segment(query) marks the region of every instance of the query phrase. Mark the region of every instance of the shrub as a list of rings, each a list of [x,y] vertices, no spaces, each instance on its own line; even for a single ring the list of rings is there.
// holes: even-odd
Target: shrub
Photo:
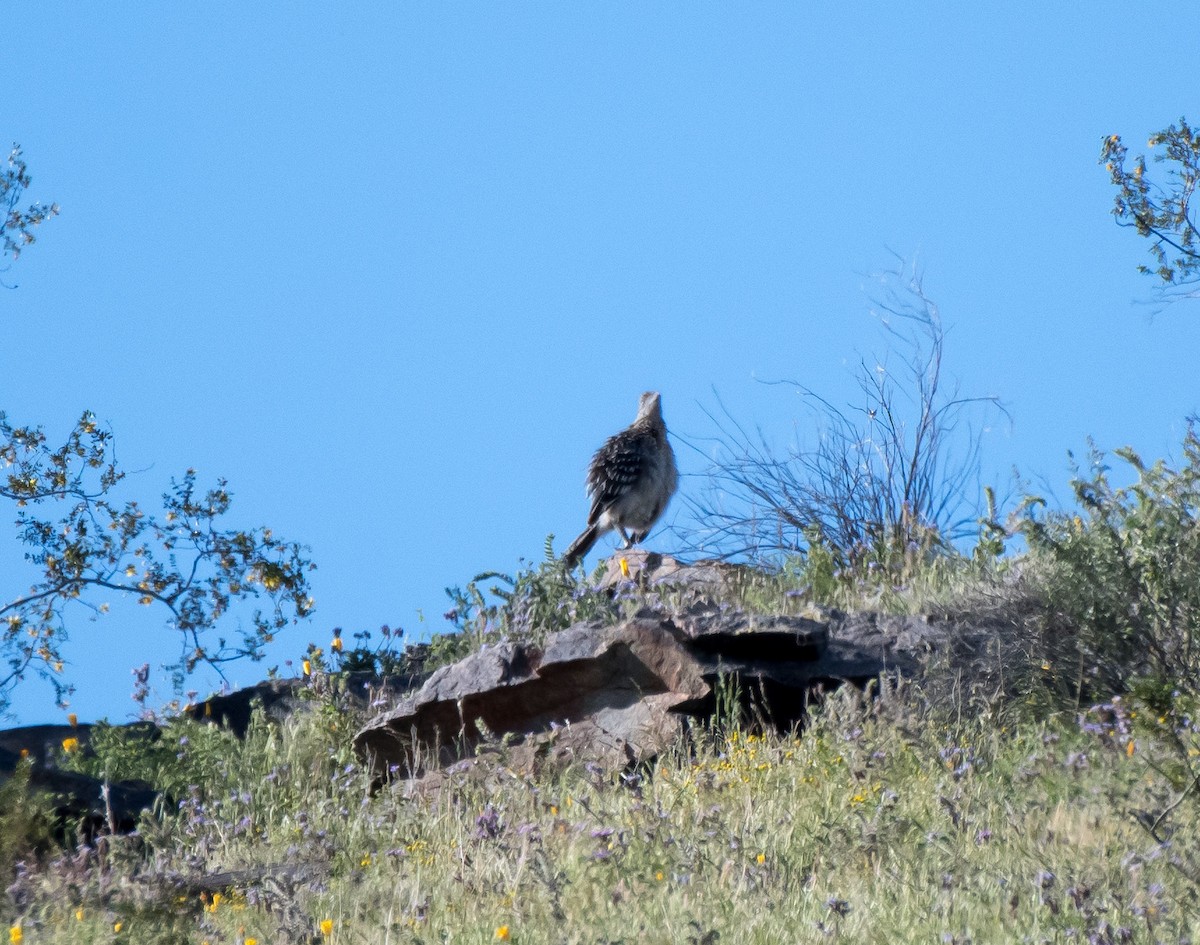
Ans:
[[[524,566],[514,575],[493,571],[477,575],[463,587],[456,586],[445,589],[453,605],[445,616],[455,627],[458,633],[434,637],[431,643],[431,665],[439,665],[455,661],[477,650],[482,645],[508,639],[521,642],[540,643],[548,633],[563,629],[578,621],[593,619],[612,619],[620,609],[606,588],[577,582],[553,551],[551,534],[546,540],[543,561],[536,566]]]
[[[0,786],[0,880],[6,886],[20,870],[22,862],[34,856],[36,852],[55,849],[66,836],[56,817],[52,801],[44,792],[37,791],[30,786],[31,761],[23,758],[13,772]]]
[[[883,273],[874,311],[887,334],[888,354],[860,361],[855,374],[857,405],[844,407],[798,382],[789,382],[813,416],[817,440],[811,448],[792,447],[781,455],[760,432],[751,433],[726,412],[725,419],[715,417],[718,450],[708,472],[708,493],[688,501],[696,526],[678,530],[686,546],[701,552],[760,560],[813,555],[831,571],[865,573],[869,567],[905,578],[926,562],[952,551],[954,543],[973,535],[979,515],[980,422],[991,409],[1003,409],[996,397],[965,396],[943,372],[945,332],[937,305],[926,295],[916,270]]]
[[[1126,692],[1139,680],[1197,691],[1200,666],[1200,533],[1196,524],[1200,506],[1200,440],[1193,420],[1183,441],[1183,461],[1176,469],[1161,460],[1148,467],[1131,448],[1115,451],[1137,477],[1131,486],[1114,487],[1104,455],[1093,448],[1088,475],[1077,471],[1071,483],[1079,513],[1056,512],[1038,515],[1045,502],[1036,496],[1027,498],[1020,527],[1029,544],[1031,556],[1047,606],[1046,660],[1075,663],[1074,689],[1080,699]]]

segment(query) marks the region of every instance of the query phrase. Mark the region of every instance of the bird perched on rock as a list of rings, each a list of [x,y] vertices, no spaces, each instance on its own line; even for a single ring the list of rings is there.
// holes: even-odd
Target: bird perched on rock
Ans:
[[[665,509],[677,486],[677,469],[662,415],[660,394],[655,391],[641,394],[637,417],[629,427],[608,439],[593,456],[587,476],[587,492],[592,501],[587,528],[568,548],[562,560],[571,569],[587,554],[599,537],[612,530],[620,531],[627,549],[642,540]]]

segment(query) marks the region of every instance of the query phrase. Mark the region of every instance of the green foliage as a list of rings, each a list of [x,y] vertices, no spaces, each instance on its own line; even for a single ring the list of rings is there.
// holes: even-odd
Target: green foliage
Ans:
[[[1095,736],[1101,749],[1126,758],[1140,772],[1135,791],[1124,794],[1110,789],[1108,793],[1114,806],[1124,806],[1154,841],[1172,850],[1172,865],[1200,894],[1200,844],[1197,840],[1196,824],[1200,822],[1200,703],[1194,691],[1183,691],[1152,680],[1139,680],[1127,698],[1119,696],[1093,706],[1081,715],[1081,728]]]
[[[523,773],[500,758],[447,771],[435,790],[375,790],[346,747],[356,719],[331,702],[276,726],[256,719],[245,742],[175,743],[179,754],[200,753],[180,802],[145,821],[137,842],[108,837],[94,849],[27,870],[1,908],[29,943],[317,941],[600,943],[843,941],[1183,941],[1192,928],[1196,885],[1182,868],[1196,849],[1200,823],[1185,803],[1156,829],[1175,829],[1169,847],[1151,838],[1129,809],[1161,813],[1145,773],[1158,748],[1150,728],[1130,754],[1122,740],[1058,718],[1011,727],[973,713],[933,711],[919,689],[888,687],[867,697],[843,688],[817,707],[803,734],[757,734],[735,725],[680,746],[653,766],[631,773],[575,764]],[[196,882],[215,874],[231,877],[218,893],[198,893]]]
[[[16,873],[18,863],[35,859],[38,852],[57,849],[63,838],[50,798],[30,786],[31,763],[30,759],[21,759],[13,772],[0,786],[0,885],[7,886]]]
[[[108,781],[138,780],[146,782],[169,797],[180,797],[186,794],[190,785],[217,782],[226,758],[240,751],[240,742],[229,730],[182,716],[165,724],[160,730],[150,725],[114,726],[104,722],[94,724],[89,732],[88,750],[63,754],[61,767]]]
[[[814,601],[821,603],[829,603],[835,600],[841,576],[839,565],[839,556],[835,550],[830,548],[818,528],[810,527],[807,534],[807,552],[804,556],[790,559],[785,565],[784,573],[791,572],[801,585],[808,588]]]
[[[1196,693],[1200,676],[1200,573],[1200,444],[1195,425],[1190,424],[1184,441],[1182,463],[1175,469],[1160,460],[1149,467],[1129,448],[1115,451],[1136,478],[1130,486],[1114,487],[1103,453],[1092,452],[1089,474],[1078,472],[1071,483],[1080,513],[1039,512],[1044,502],[1036,497],[1029,498],[1020,527],[1029,544],[1050,611],[1047,658],[1062,667],[1074,664],[1071,687],[1083,698],[1127,692],[1139,678]]]
[[[1200,176],[1200,133],[1190,127],[1184,117],[1179,122],[1149,136],[1148,146],[1155,149],[1153,161],[1167,164],[1166,185],[1153,182],[1147,174],[1146,159],[1140,155],[1129,169],[1126,165],[1127,149],[1118,134],[1105,138],[1100,159],[1118,190],[1113,213],[1119,225],[1134,228],[1139,235],[1151,240],[1150,252],[1157,264],[1154,269],[1140,264],[1139,272],[1157,275],[1166,286],[1200,279],[1200,238],[1191,204]]]
[[[330,657],[331,664],[337,671],[345,673],[364,673],[382,677],[407,675],[421,670],[425,661],[424,647],[418,646],[404,646],[405,632],[400,628],[394,629],[385,624],[380,627],[378,642],[372,643],[372,631],[358,631],[351,635],[355,645],[343,649],[343,634],[341,628],[334,628],[331,650],[339,655]]]
[[[812,606],[850,611],[874,611],[893,614],[925,613],[954,606],[984,590],[992,591],[1014,564],[1004,553],[1008,536],[1003,526],[987,518],[980,520],[980,538],[969,555],[936,543],[893,554],[867,554],[852,564],[845,561],[815,530],[809,534],[806,554],[789,556],[776,568],[747,568],[729,582],[729,602],[754,613],[799,613]]]
[[[1007,563],[1005,559],[1009,535],[1006,526],[999,521],[998,507],[994,490],[991,486],[985,486],[984,491],[986,506],[985,514],[979,519],[979,532],[971,557],[977,568],[982,572],[1007,570]]]
[[[351,709],[314,692],[309,711],[300,712],[282,727],[256,711],[243,741],[221,728],[188,720],[171,721],[156,740],[142,731],[99,726],[93,730],[93,751],[72,753],[64,763],[100,778],[147,780],[168,795],[165,802],[143,818],[136,837],[106,836],[29,873],[12,888],[0,912],[23,926],[26,941],[113,942],[239,942],[257,935],[260,941],[310,941],[318,938],[318,923],[297,915],[296,902],[284,891],[262,891],[251,910],[247,898],[220,882],[201,895],[209,876],[231,868],[254,870],[262,863],[291,865],[317,882],[362,855],[361,823],[347,809],[370,794],[369,780],[353,761],[349,737],[361,720]],[[305,886],[304,901],[314,901],[315,888]],[[260,930],[269,926],[276,937],[266,939]]]
[[[19,257],[23,249],[35,242],[34,229],[60,212],[58,204],[33,203],[24,209],[19,207],[24,193],[32,184],[19,144],[14,144],[8,156],[5,167],[0,173],[0,256],[11,256],[14,261]]]
[[[1133,760],[1142,771],[1136,797],[1110,792],[1114,803],[1125,805],[1155,842],[1173,845],[1173,866],[1200,891],[1200,846],[1184,839],[1194,837],[1200,814],[1200,581],[1200,441],[1194,420],[1188,428],[1177,467],[1160,460],[1149,466],[1130,448],[1116,451],[1134,480],[1129,486],[1114,487],[1103,453],[1093,450],[1088,474],[1076,473],[1072,486],[1080,514],[1041,513],[1042,499],[1031,498],[1022,525],[1047,610],[1044,631],[1036,643],[1043,656],[1043,688],[1079,702],[1100,700],[1084,712],[1084,728],[1098,735],[1105,749]]]
[[[563,629],[578,621],[596,619],[611,620],[619,611],[608,592],[599,586],[579,583],[554,553],[551,535],[546,538],[543,561],[537,565],[525,565],[513,575],[495,571],[478,574],[463,587],[458,586],[445,588],[453,607],[444,615],[456,628],[456,634],[433,637],[431,644],[431,664],[438,665],[452,661],[478,649],[481,645],[506,639],[539,644],[547,634]]]
[[[223,479],[208,491],[198,491],[195,470],[189,470],[162,496],[163,514],[151,515],[136,501],[118,502],[113,490],[125,477],[113,454],[112,433],[100,428],[92,414],[84,413],[61,446],[52,447],[40,427],[16,426],[0,411],[0,461],[6,468],[0,496],[16,503],[16,533],[29,549],[25,557],[41,572],[26,592],[0,603],[0,647],[9,669],[0,679],[0,709],[7,703],[9,691],[30,671],[52,682],[61,702],[71,689],[63,676],[63,646],[68,637],[68,611],[83,609],[97,615],[107,611],[111,597],[127,597],[145,606],[162,608],[180,639],[180,661],[174,668],[177,684],[200,663],[215,665],[240,657],[260,658],[263,645],[292,621],[305,617],[313,610],[307,575],[313,566],[300,545],[277,538],[269,528],[228,529],[220,521],[229,511],[233,497]],[[208,634],[239,602],[262,602],[239,627],[240,641],[208,640]]]
[[[714,705],[713,712],[708,722],[708,731],[711,736],[723,739],[747,726],[749,722],[745,689],[740,679],[735,674],[723,674],[719,676],[714,685]]]

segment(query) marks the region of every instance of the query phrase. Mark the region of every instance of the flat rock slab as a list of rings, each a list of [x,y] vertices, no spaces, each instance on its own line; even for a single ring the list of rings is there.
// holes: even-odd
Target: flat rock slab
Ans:
[[[684,562],[670,556],[639,549],[629,549],[613,554],[605,563],[605,571],[598,584],[599,587],[613,590],[635,586],[642,588],[677,587],[715,592],[726,590],[742,576],[754,573],[748,566],[716,561]],[[626,565],[625,570],[619,565],[623,559]]]
[[[378,774],[397,773],[409,777],[470,754],[488,734],[508,735],[511,741],[530,744],[532,752],[588,750],[590,759],[624,763],[656,754],[677,735],[681,719],[670,710],[702,701],[711,693],[700,665],[681,642],[680,633],[659,619],[636,618],[608,628],[584,623],[550,636],[542,649],[510,643],[485,649],[435,673],[417,693],[367,725],[355,736],[355,747]]]
[[[780,615],[756,615],[703,604],[672,617],[672,622],[680,627],[687,637],[689,649],[696,652],[719,654],[733,660],[810,661],[819,659],[829,643],[828,624],[805,617]]]
[[[813,698],[845,682],[862,685],[884,673],[916,674],[927,656],[961,635],[961,629],[920,616],[826,613],[821,620],[802,616],[749,614],[700,598],[683,610],[669,615],[646,610],[614,627],[585,622],[549,636],[542,648],[512,643],[489,647],[433,674],[421,689],[366,725],[355,737],[355,748],[380,777],[413,778],[500,747],[507,765],[533,770],[548,761],[578,759],[617,769],[651,758],[675,742],[687,717],[708,718],[716,708],[718,687],[727,686],[758,717],[785,729],[802,721]]]

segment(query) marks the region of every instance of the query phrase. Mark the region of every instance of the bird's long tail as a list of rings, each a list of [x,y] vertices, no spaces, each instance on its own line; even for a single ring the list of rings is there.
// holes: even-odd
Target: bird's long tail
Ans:
[[[564,554],[563,561],[568,569],[573,569],[591,549],[600,536],[601,532],[598,524],[591,526],[576,538]]]

